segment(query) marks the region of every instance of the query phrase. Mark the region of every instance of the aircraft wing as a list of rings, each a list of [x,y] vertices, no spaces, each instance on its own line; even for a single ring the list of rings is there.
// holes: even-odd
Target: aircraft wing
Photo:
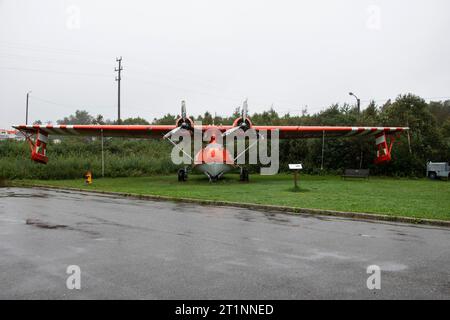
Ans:
[[[338,126],[252,126],[252,128],[258,131],[263,130],[268,130],[266,131],[277,129],[279,130],[279,138],[284,139],[318,138],[325,136],[326,138],[335,137],[350,137],[355,136],[378,135],[382,133],[386,135],[391,135],[408,130],[410,129],[406,127],[360,127]]]
[[[102,132],[104,137],[119,137],[142,138],[161,138],[170,131],[176,128],[176,125],[20,125],[13,127],[25,133],[34,134],[40,132],[47,135],[66,136],[101,136]],[[389,135],[408,130],[410,128],[404,127],[360,127],[338,126],[252,126],[252,128],[258,131],[263,130],[279,130],[279,138],[284,139],[319,138],[324,135],[329,138],[332,137],[348,137],[355,136],[376,135],[382,133]],[[216,128],[223,132],[233,127],[231,126],[217,126]],[[203,131],[207,130],[213,126],[206,125],[202,127]]]
[[[14,128],[24,133],[31,135],[39,133],[47,136],[51,135],[58,136],[101,136],[103,131],[103,137],[145,138],[163,138],[168,133],[177,128],[177,125],[15,125]],[[195,130],[202,130],[203,132],[213,128],[222,132],[234,128],[231,126],[219,126],[206,125],[202,126],[194,126]]]
[[[175,125],[20,125],[13,128],[29,134],[35,134],[39,132],[46,135],[65,136],[101,136],[103,132],[103,137],[119,137],[142,138],[161,138],[176,127]]]
[[[48,158],[46,154],[46,149],[49,135],[64,136],[94,136],[115,137],[144,138],[163,138],[178,128],[177,125],[21,125],[13,127],[24,133],[32,151],[32,160],[37,162],[44,163],[48,163]],[[349,127],[327,126],[252,126],[252,128],[259,132],[263,130],[279,130],[279,139],[290,139],[313,138],[328,137],[326,138],[346,137],[370,135],[375,136],[377,151],[376,163],[388,162],[391,158],[391,152],[393,141],[389,143],[387,137],[410,129],[405,127]],[[213,128],[220,131],[225,134],[240,129],[240,126],[202,126],[200,130],[204,131]],[[31,135],[36,135],[35,142],[31,141]],[[193,129],[200,129],[198,126]]]

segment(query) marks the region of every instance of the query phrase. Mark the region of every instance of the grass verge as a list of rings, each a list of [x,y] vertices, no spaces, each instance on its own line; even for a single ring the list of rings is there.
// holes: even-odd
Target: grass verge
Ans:
[[[293,183],[291,175],[282,174],[275,176],[266,176],[252,175],[250,183],[242,183],[238,181],[238,176],[231,174],[221,181],[214,183],[209,183],[205,177],[200,175],[190,175],[189,180],[183,183],[178,182],[176,176],[163,176],[95,179],[92,185],[87,186],[82,179],[68,180],[18,180],[14,184],[37,185],[76,188],[92,190],[129,193],[141,195],[151,195],[195,199],[236,202],[250,204],[255,204],[342,211],[349,212],[360,212],[425,219],[450,220],[450,183],[445,181],[432,181],[425,179],[413,179],[371,178],[367,180],[343,180],[339,177],[331,176],[313,176],[301,175],[300,180],[300,189],[293,192]]]

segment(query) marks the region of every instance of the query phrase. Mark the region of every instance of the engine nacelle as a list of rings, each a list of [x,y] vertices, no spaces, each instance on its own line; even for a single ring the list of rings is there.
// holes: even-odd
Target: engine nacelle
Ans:
[[[239,127],[243,129],[244,131],[251,128],[253,126],[251,121],[247,116],[244,121],[243,117],[240,117],[236,119],[235,120],[233,123],[233,127]],[[245,122],[245,126],[244,124]]]
[[[194,122],[189,117],[183,118],[184,117],[180,117],[176,120],[175,125],[178,127],[180,127],[187,130],[194,128]]]

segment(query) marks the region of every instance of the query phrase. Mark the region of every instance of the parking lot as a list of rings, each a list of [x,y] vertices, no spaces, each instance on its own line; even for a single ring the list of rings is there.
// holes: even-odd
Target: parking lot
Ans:
[[[394,223],[381,223],[320,216],[290,215],[274,212],[261,212],[238,208],[205,206],[170,202],[147,201],[84,193],[14,188],[0,188],[0,299],[85,299],[89,298],[112,299],[306,299],[415,298],[450,299],[450,230],[445,228]],[[370,264],[381,268],[381,289],[368,290],[367,285],[367,268]],[[66,282],[68,277],[67,266],[76,265],[81,269],[81,289],[67,289]]]

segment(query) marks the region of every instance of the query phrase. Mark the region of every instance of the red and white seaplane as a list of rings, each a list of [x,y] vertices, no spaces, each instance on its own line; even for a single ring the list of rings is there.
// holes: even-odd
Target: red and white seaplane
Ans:
[[[232,125],[209,125],[197,126],[186,114],[186,108],[183,100],[180,116],[173,125],[44,125],[18,125],[13,127],[23,133],[31,148],[31,160],[47,165],[48,159],[46,152],[49,135],[62,136],[78,136],[115,137],[159,139],[167,138],[183,129],[192,133],[197,129],[203,133],[209,130],[222,133],[223,138],[239,130],[245,131],[253,128],[257,133],[264,130],[268,131],[277,130],[280,139],[298,139],[330,137],[335,138],[339,137],[374,136],[377,150],[376,164],[390,161],[392,147],[396,136],[410,128],[404,127],[358,127],[336,126],[268,126],[254,125],[247,115],[247,101],[243,104],[241,116],[236,119]],[[238,164],[226,147],[212,135],[210,143],[197,153],[191,163],[192,168],[203,172],[212,180],[217,180],[225,173],[240,167],[240,179],[248,182],[248,171]],[[178,170],[178,181],[185,181],[187,177],[187,168]]]

